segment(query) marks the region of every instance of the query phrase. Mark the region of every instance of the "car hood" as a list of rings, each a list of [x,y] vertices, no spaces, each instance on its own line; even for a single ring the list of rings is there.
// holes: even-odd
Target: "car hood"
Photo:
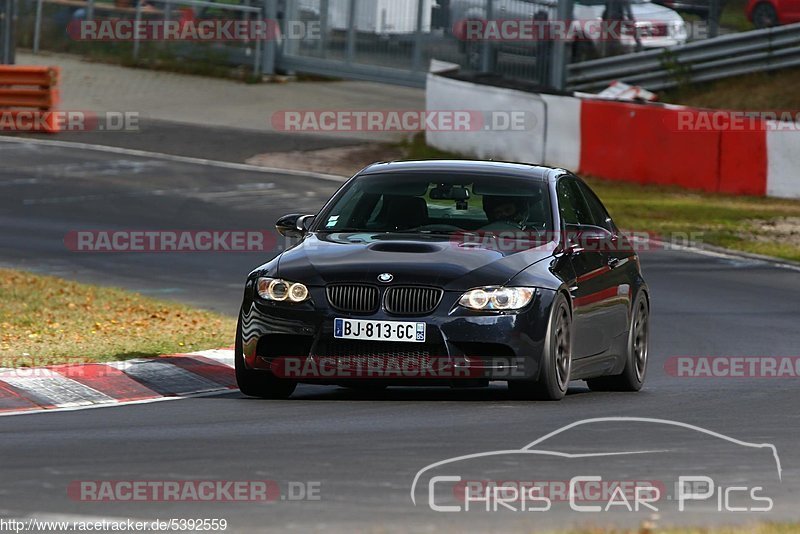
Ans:
[[[644,2],[642,3],[633,3],[631,6],[632,14],[637,21],[663,22],[683,22],[682,17],[675,11],[669,8],[650,2]],[[605,8],[603,5],[595,6],[591,6],[576,4],[575,16],[579,19],[601,19]]]
[[[683,22],[682,17],[675,11],[667,7],[650,2],[632,4],[632,14],[637,21],[666,22]]]
[[[395,284],[416,284],[437,286],[449,290],[463,290],[486,285],[502,285],[527,267],[552,255],[552,242],[524,251],[510,243],[499,243],[492,239],[478,236],[472,237],[424,236],[395,234],[339,233],[335,234],[310,234],[298,245],[284,252],[279,258],[277,276],[315,287],[337,282],[378,283],[378,274],[390,273]]]

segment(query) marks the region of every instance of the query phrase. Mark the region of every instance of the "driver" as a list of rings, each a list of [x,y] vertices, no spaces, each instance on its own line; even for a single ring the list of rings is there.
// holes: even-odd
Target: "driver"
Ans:
[[[482,200],[484,209],[491,227],[499,226],[504,224],[509,227],[520,228],[524,226],[528,216],[528,207],[525,197],[509,196],[485,195]]]

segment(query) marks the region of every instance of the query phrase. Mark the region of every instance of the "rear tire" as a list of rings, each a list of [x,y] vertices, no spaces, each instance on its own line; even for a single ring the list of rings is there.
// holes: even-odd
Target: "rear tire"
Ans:
[[[776,26],[778,25],[778,18],[776,10],[771,4],[764,2],[760,3],[754,8],[752,18],[754,26],[759,29]]]
[[[237,384],[241,392],[248,396],[266,399],[288,399],[296,389],[297,383],[289,380],[279,378],[269,371],[259,371],[248,369],[245,364],[243,353],[241,317],[237,326],[235,348],[235,372]]]
[[[552,401],[561,400],[565,395],[569,385],[572,361],[571,343],[572,337],[572,320],[570,308],[563,294],[559,293],[552,304],[544,352],[542,356],[539,380],[521,380],[508,382],[509,392],[513,398],[523,400],[545,400]]]
[[[635,298],[629,334],[625,368],[621,374],[617,375],[600,377],[587,380],[588,387],[594,391],[618,391],[635,392],[642,389],[646,375],[649,346],[649,305],[645,293],[641,290]]]

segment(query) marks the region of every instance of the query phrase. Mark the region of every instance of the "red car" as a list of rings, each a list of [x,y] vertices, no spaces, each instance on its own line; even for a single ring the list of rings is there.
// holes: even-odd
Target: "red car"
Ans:
[[[758,28],[762,28],[784,24],[800,22],[800,0],[749,0],[746,8],[746,17]]]

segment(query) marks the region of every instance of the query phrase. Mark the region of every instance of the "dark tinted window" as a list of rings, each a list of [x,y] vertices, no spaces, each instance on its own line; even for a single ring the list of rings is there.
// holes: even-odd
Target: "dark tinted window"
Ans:
[[[594,225],[612,231],[614,230],[607,211],[599,199],[587,185],[581,182],[577,182],[578,187],[582,193],[587,205]]]
[[[565,177],[560,179],[557,185],[557,192],[559,208],[562,219],[565,224],[570,225],[593,224],[594,220],[581,192],[578,186],[577,181],[572,178]]]

